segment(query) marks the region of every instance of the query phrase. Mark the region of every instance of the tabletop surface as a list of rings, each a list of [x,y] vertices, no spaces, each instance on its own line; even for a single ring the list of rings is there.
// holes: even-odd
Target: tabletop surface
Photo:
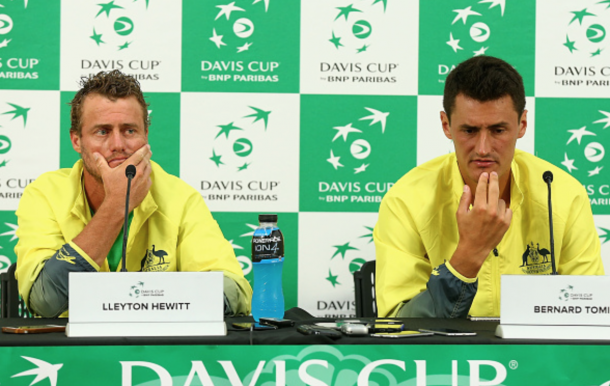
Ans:
[[[149,337],[121,337],[119,332],[117,337],[67,338],[64,333],[18,334],[0,333],[0,346],[56,346],[107,345],[300,345],[323,344],[354,345],[414,344],[433,345],[461,344],[486,345],[521,344],[519,345],[546,344],[577,345],[608,345],[610,341],[554,340],[546,340],[502,339],[495,336],[497,322],[480,321],[476,322],[464,319],[401,319],[407,329],[416,330],[420,328],[448,328],[475,331],[477,336],[443,336],[437,335],[399,339],[377,338],[366,336],[343,336],[336,340],[325,336],[315,335],[303,335],[296,330],[297,325],[333,321],[333,319],[313,318],[304,312],[289,310],[285,316],[295,321],[295,326],[282,328],[275,330],[251,331],[235,331],[231,323],[252,321],[250,317],[232,318],[226,319],[228,332],[226,336]],[[66,325],[68,319],[28,319],[12,318],[10,319],[0,319],[0,327],[51,324]],[[375,318],[358,318],[372,321]]]

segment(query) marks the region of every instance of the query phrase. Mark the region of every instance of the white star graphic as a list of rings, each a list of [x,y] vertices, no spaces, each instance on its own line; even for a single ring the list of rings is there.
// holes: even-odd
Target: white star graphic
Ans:
[[[463,48],[459,46],[459,43],[460,39],[454,39],[451,32],[450,33],[450,40],[447,42],[445,42],[453,48],[454,52],[457,52],[458,48],[460,50],[464,49]]]
[[[594,175],[598,175],[603,168],[599,166],[594,169],[595,170],[588,171],[590,177]]]
[[[217,34],[214,28],[213,31],[213,36],[210,38],[209,39],[214,42],[217,46],[217,48],[220,48],[221,45],[227,45],[222,41],[223,35],[217,35]]]
[[[231,245],[233,249],[244,249],[244,248],[240,246],[233,243],[234,240],[229,240],[229,242]]]
[[[357,174],[366,171],[366,168],[371,164],[364,164],[364,163],[358,168],[353,169],[355,170],[354,174]]]
[[[490,9],[494,7],[499,5],[501,9],[501,16],[503,16],[505,8],[505,0],[482,0],[478,2],[481,3],[490,3],[490,5],[488,9]]]
[[[18,225],[9,223],[5,223],[8,227],[12,229],[12,230],[0,234],[0,236],[7,236],[11,235],[13,237],[8,241],[12,241],[16,239],[17,239],[16,232],[17,228],[18,230]]]
[[[490,47],[481,47],[481,49],[477,51],[474,51],[474,56],[486,55],[485,54],[486,50]]]
[[[563,162],[560,163],[565,166],[571,174],[572,170],[578,170],[578,168],[574,166],[574,162],[573,158],[572,160],[568,158],[567,153],[565,153],[565,158]]]
[[[370,108],[366,107],[364,108],[373,114],[359,119],[360,120],[371,120],[370,126],[378,122],[380,122],[382,126],[382,133],[384,133],[385,129],[387,116],[389,115],[389,112],[383,112]]]
[[[481,14],[477,12],[471,10],[472,6],[470,6],[464,9],[457,9],[452,11],[457,13],[457,15],[454,20],[453,19],[452,25],[456,23],[457,21],[461,19],[465,26],[468,16],[472,15],[476,15],[481,16]]]
[[[226,19],[229,20],[230,19],[230,15],[232,11],[245,11],[244,9],[235,6],[235,2],[225,5],[219,5],[215,7],[222,9],[221,10],[217,15],[215,19],[216,20],[223,15],[225,15]]]
[[[253,43],[246,43],[242,46],[237,48],[237,52],[239,53],[240,52],[247,51],[249,48]]]
[[[36,368],[22,372],[14,375],[10,378],[26,376],[29,375],[36,375],[36,378],[30,384],[30,386],[35,384],[47,378],[48,378],[51,386],[56,386],[57,382],[58,371],[63,367],[63,364],[59,364],[53,365],[47,362],[34,358],[23,356],[21,357],[29,361],[38,367]]]
[[[344,138],[344,141],[347,141],[347,136],[352,132],[362,132],[361,130],[352,127],[352,122],[347,125],[342,127],[333,127],[333,129],[338,130],[332,141],[334,142],[335,140],[341,136]]]
[[[2,48],[8,46],[8,43],[13,39],[4,39],[0,44],[0,48]]]
[[[258,228],[258,225],[250,224],[244,224],[248,227],[252,229],[252,231],[250,232],[245,233],[239,236],[242,237],[250,237],[254,235],[254,231]]]
[[[268,10],[270,0],[264,0],[265,8],[266,13]],[[253,0],[255,1],[251,4],[255,4],[261,1],[264,1],[262,0]]]
[[[571,133],[572,133],[572,135],[567,142],[568,145],[571,141],[572,142],[575,138],[580,146],[580,144],[583,136],[587,135],[590,136],[596,136],[596,134],[592,132],[586,130],[586,126],[583,127],[579,129],[570,130],[566,130]]]
[[[603,118],[594,122],[595,123],[605,123],[604,129],[610,127],[610,113],[605,111],[600,110],[598,111],[607,117],[605,118]]]
[[[340,157],[335,157],[333,153],[332,148],[330,152],[330,158],[326,160],[333,165],[336,170],[339,168],[337,167],[342,167],[345,165],[343,165],[338,161],[340,161]]]

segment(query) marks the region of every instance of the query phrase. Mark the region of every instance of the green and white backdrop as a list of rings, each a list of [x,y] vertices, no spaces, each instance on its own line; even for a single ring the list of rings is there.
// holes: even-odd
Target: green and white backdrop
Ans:
[[[299,306],[318,316],[352,315],[355,311],[352,272],[375,256],[372,234],[381,198],[398,178],[417,165],[453,150],[451,142],[443,136],[439,119],[445,76],[457,63],[479,54],[498,56],[512,63],[523,76],[526,86],[529,128],[517,146],[552,162],[577,178],[588,189],[607,269],[610,263],[610,160],[604,149],[610,145],[610,18],[610,0],[283,0],[2,0],[0,8],[0,271],[14,261],[16,210],[23,188],[43,172],[71,166],[78,159],[69,142],[69,102],[78,88],[79,77],[103,70],[119,69],[138,78],[146,92],[151,117],[150,140],[156,162],[200,191],[234,249],[248,278],[252,280],[249,242],[259,213],[279,213],[279,225],[287,238],[284,280],[287,307]]]

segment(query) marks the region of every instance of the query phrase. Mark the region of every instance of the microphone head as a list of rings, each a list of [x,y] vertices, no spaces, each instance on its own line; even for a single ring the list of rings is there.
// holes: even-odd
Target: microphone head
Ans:
[[[553,180],[553,175],[551,171],[545,171],[543,174],[543,180],[548,183],[551,183]]]
[[[127,178],[131,178],[135,177],[136,172],[136,168],[135,166],[130,164],[126,167],[125,172]]]

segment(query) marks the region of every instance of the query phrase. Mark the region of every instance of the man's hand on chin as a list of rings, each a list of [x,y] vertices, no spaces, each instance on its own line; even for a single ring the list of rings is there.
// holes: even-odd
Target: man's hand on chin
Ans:
[[[121,203],[124,205],[127,184],[125,172],[126,167],[130,164],[136,166],[136,174],[132,181],[130,195],[130,199],[129,210],[130,212],[142,202],[147,194],[152,183],[150,176],[151,170],[150,159],[152,155],[149,144],[145,144],[122,163],[114,168],[110,166],[104,157],[99,153],[93,153],[98,172],[103,181],[105,196],[104,201],[109,201],[114,202],[121,207]]]
[[[472,278],[476,276],[491,250],[498,245],[509,228],[512,217],[512,211],[500,197],[498,176],[496,172],[489,174],[485,171],[479,178],[473,203],[472,194],[468,185],[464,185],[464,191],[456,215],[459,234],[459,242],[455,252],[450,261],[453,268],[466,277]]]

